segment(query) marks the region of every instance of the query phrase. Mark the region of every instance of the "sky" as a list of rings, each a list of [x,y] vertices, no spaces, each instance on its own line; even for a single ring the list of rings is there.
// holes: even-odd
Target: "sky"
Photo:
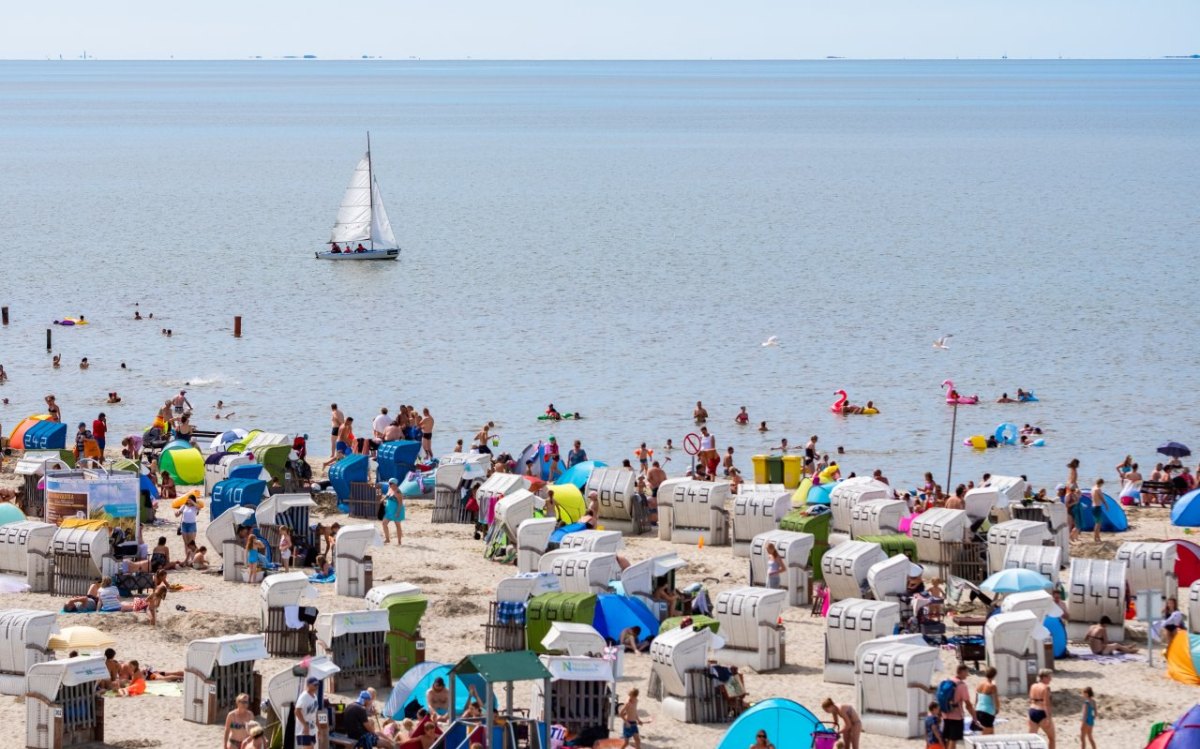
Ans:
[[[827,0],[364,0],[209,0],[187,3],[142,0],[27,2],[8,0],[0,24],[0,59],[78,58],[83,52],[100,59],[237,59],[312,54],[322,58],[359,58],[366,55],[395,59],[800,59],[836,56],[867,58],[915,58],[996,57],[1141,58],[1200,52],[1200,0]]]

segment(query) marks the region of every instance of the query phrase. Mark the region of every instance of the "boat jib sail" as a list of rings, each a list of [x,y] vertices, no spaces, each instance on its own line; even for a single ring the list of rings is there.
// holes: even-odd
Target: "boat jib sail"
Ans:
[[[343,245],[347,244],[368,243],[375,249],[397,249],[398,244],[391,226],[377,181],[373,177],[369,149],[356,166],[349,184],[344,193],[329,242]]]

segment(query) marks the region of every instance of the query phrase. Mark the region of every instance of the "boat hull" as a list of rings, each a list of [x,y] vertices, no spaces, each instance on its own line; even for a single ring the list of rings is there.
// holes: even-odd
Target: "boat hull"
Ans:
[[[347,252],[335,253],[327,251],[315,253],[315,258],[320,259],[342,261],[390,260],[398,260],[400,249],[388,249],[386,250],[369,250],[362,252]]]

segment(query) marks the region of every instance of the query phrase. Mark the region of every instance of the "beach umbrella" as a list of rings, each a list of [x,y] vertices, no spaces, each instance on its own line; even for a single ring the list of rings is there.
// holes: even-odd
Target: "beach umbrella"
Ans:
[[[980,586],[982,590],[998,594],[1026,592],[1040,590],[1046,590],[1052,586],[1051,581],[1045,576],[1032,570],[1021,568],[1009,568],[996,573],[987,578]]]
[[[246,430],[236,428],[221,433],[214,438],[210,445],[210,450],[223,450],[225,446],[229,445],[247,436]]]
[[[1191,452],[1187,446],[1179,442],[1169,441],[1158,447],[1157,452],[1166,456],[1180,458],[1190,456]]]
[[[588,481],[594,469],[604,467],[608,464],[598,461],[582,461],[574,466],[570,467],[557,478],[556,483],[563,484],[569,483],[573,484],[581,490],[585,488]]]
[[[85,626],[72,626],[64,628],[57,634],[50,637],[48,644],[49,649],[58,651],[81,650],[96,650],[114,645],[115,641],[112,637],[93,627]]]

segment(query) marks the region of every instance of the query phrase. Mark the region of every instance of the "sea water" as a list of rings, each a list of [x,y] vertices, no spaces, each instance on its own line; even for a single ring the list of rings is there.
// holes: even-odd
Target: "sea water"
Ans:
[[[311,434],[316,455],[327,451],[327,407],[335,400],[365,434],[380,406],[427,405],[437,418],[435,450],[442,452],[492,418],[505,450],[554,434],[565,446],[578,437],[592,457],[619,464],[644,440],[664,458],[663,441],[683,442],[696,400],[705,402],[720,449],[733,444],[739,466],[785,437],[800,445],[813,433],[853,471],[883,468],[897,484],[914,485],[926,469],[944,482],[952,424],[939,384],[947,377],[984,404],[957,409],[956,441],[1012,421],[1042,426],[1046,447],[956,452],[953,484],[991,470],[1054,483],[1071,457],[1082,459],[1082,478],[1104,475],[1129,451],[1148,469],[1162,440],[1200,441],[1195,350],[1200,324],[1195,306],[1200,162],[1200,66],[1193,61],[616,62],[0,62],[0,300],[13,319],[0,333],[0,362],[10,372],[0,419],[5,432],[55,392],[70,423],[108,412],[111,442],[148,425],[161,401],[186,386],[201,429],[240,426]],[[335,263],[316,261],[369,130],[373,164],[403,250],[399,263]],[[857,403],[875,400],[879,416],[839,418],[828,409],[840,387]],[[535,419],[549,403],[587,418],[551,426]],[[1038,404],[995,405],[996,396],[1034,389]],[[771,432],[732,424],[739,405]],[[237,414],[229,423],[209,418],[218,398]],[[84,314],[88,327],[56,328],[52,320]],[[65,364],[52,371],[45,329]],[[677,450],[667,470],[678,473],[687,457]],[[243,338],[231,335],[234,315],[243,317]],[[949,351],[930,345],[951,332]],[[125,402],[104,404],[113,389]]]

